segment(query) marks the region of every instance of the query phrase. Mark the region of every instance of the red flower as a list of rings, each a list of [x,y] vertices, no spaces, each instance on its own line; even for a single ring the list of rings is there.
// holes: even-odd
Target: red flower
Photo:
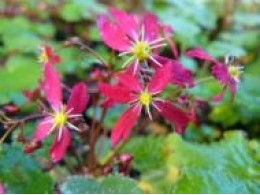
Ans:
[[[38,61],[41,63],[46,64],[44,63],[49,63],[53,64],[61,62],[60,61],[60,57],[54,53],[51,47],[47,45],[44,45],[40,47],[41,53],[40,53]]]
[[[130,56],[127,60],[123,65],[124,67],[130,64],[134,63],[134,74],[136,73],[139,64],[143,62],[147,63],[148,59],[152,61],[159,66],[162,66],[155,58],[158,52],[157,49],[166,45],[161,41],[165,40],[160,36],[161,27],[156,16],[150,13],[146,13],[143,17],[137,19],[135,16],[128,14],[123,11],[114,8],[110,8],[109,11],[114,21],[110,21],[109,16],[105,15],[100,15],[97,21],[98,26],[100,34],[104,42],[111,48],[117,51],[121,52],[119,56],[129,55]]]
[[[50,155],[53,162],[57,162],[61,160],[64,156],[69,145],[71,141],[71,136],[68,128],[73,129],[78,131],[79,129],[70,122],[69,121],[74,118],[79,117],[86,107],[88,100],[87,90],[84,83],[80,83],[74,86],[69,99],[67,105],[63,105],[62,100],[62,91],[60,78],[57,72],[55,71],[50,63],[45,64],[44,74],[45,78],[44,83],[44,92],[48,101],[52,108],[53,112],[49,113],[38,123],[34,136],[34,141],[41,141],[51,133],[56,130],[56,136],[50,151]]]
[[[226,63],[219,62],[219,61],[215,59],[206,52],[199,48],[195,48],[188,51],[187,51],[186,55],[190,57],[196,58],[201,60],[205,60],[213,63],[214,64],[212,67],[211,72],[212,70],[212,74],[223,86],[222,91],[218,95],[213,98],[213,100],[218,101],[222,100],[226,88],[229,87],[232,96],[232,100],[236,92],[238,83],[240,82],[240,78],[242,73],[243,67],[239,66],[233,65],[233,61],[230,61],[228,56],[226,57],[225,62]]]
[[[144,87],[137,79],[137,78],[126,72],[119,74],[116,77],[120,84],[121,85],[111,85],[104,83],[100,83],[99,87],[102,93],[116,102],[121,103],[129,104],[130,106],[122,115],[117,122],[115,126],[112,131],[112,145],[114,146],[118,144],[122,139],[126,139],[131,129],[135,124],[139,117],[141,113],[142,108],[144,107],[150,119],[153,119],[149,108],[152,106],[164,117],[175,124],[176,132],[181,133],[188,123],[189,121],[189,117],[188,113],[177,107],[169,101],[158,98],[157,95],[161,93],[168,83],[171,75],[171,65],[167,64],[164,68],[161,68],[156,71],[148,84]]]

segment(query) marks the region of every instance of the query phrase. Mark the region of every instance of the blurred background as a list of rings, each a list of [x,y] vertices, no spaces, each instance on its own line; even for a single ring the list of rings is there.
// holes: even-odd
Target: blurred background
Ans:
[[[36,61],[39,52],[37,48],[44,43],[50,44],[62,58],[62,62],[57,66],[62,74],[65,82],[71,85],[80,80],[88,81],[91,71],[98,68],[97,60],[87,53],[82,52],[77,48],[64,48],[64,41],[75,36],[80,37],[83,41],[106,59],[110,59],[111,51],[101,42],[96,25],[96,16],[101,13],[106,13],[108,6],[112,6],[138,14],[148,10],[157,15],[163,23],[170,25],[174,31],[173,37],[177,44],[179,52],[183,52],[187,49],[196,46],[202,47],[213,56],[222,60],[225,55],[230,54],[238,57],[239,64],[246,66],[234,103],[230,104],[228,96],[219,104],[208,104],[199,111],[199,126],[190,126],[184,136],[187,141],[207,143],[219,139],[226,130],[243,130],[247,137],[251,140],[250,145],[256,153],[256,157],[259,163],[260,157],[260,144],[256,141],[260,136],[260,4],[260,0],[124,0],[36,0],[0,0],[0,105],[2,110],[7,104],[22,106],[21,113],[25,115],[33,109],[36,105],[26,105],[26,99],[22,92],[26,90],[31,90],[36,87],[41,76],[42,66]],[[7,150],[15,133],[9,140],[9,144],[1,147],[0,162],[0,180],[8,181],[10,186],[16,186],[12,192],[33,192],[37,191],[48,192],[52,191],[50,187],[58,180],[69,173],[76,173],[75,169],[58,167],[54,172],[50,171],[50,175],[44,175],[32,168],[37,166],[33,159],[23,154],[19,143]],[[133,177],[144,173],[141,170],[147,171],[161,167],[160,156],[149,156],[149,152],[142,151],[145,157],[134,164],[135,173]],[[220,86],[215,82],[206,82],[189,91],[202,99],[207,99],[215,94],[220,90]],[[157,191],[151,188],[152,179],[158,180],[159,176],[165,177],[165,172],[156,173],[150,173],[142,180],[140,185],[148,192],[173,192],[169,190],[163,191],[166,184],[159,184]],[[206,73],[201,70],[201,62],[181,56],[182,64],[192,70],[196,77],[200,78]],[[123,109],[119,108],[113,108],[105,121],[106,128],[111,128]],[[25,180],[23,184],[11,175],[10,170],[17,162],[22,168],[14,174],[21,174]],[[146,129],[154,134],[164,134],[165,130],[160,124],[152,123]],[[127,147],[126,151],[138,155],[137,146],[144,147],[139,139],[139,144]],[[153,141],[148,141],[152,147],[157,147],[161,140],[157,138]],[[33,131],[34,123],[26,125],[28,136]],[[34,155],[47,155],[48,151],[43,150]],[[172,167],[170,174],[178,174],[178,170]],[[25,174],[22,170],[30,170],[32,175]],[[155,161],[155,164],[148,165],[144,162]],[[180,187],[178,192],[187,192]],[[91,108],[87,114],[91,117]],[[39,189],[31,189],[38,185]],[[39,178],[32,182],[32,178]],[[74,167],[73,160],[69,159]],[[179,142],[174,138],[173,142]],[[45,159],[41,159],[42,164]]]

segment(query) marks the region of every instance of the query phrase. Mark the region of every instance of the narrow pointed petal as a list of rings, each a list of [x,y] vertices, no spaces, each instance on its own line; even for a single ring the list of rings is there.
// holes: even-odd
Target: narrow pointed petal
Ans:
[[[83,112],[86,107],[89,100],[89,95],[87,93],[87,89],[86,85],[82,82],[77,84],[72,88],[71,94],[67,104],[67,110],[73,109],[72,110],[70,114],[78,114]]]
[[[101,92],[102,93],[107,97],[112,99],[120,103],[126,103],[131,101],[132,100],[131,95],[131,91],[126,88],[120,86],[114,85],[113,86],[106,83],[99,83],[99,88]]]
[[[191,71],[186,68],[181,64],[177,61],[173,60],[171,61],[172,67],[172,71],[171,82],[176,85],[183,88],[189,87],[193,87],[194,85],[194,80],[192,71]]]
[[[127,109],[121,116],[118,120],[114,128],[113,128],[111,137],[112,141],[112,146],[115,147],[121,140],[125,140],[128,136],[130,131],[135,124],[139,116],[140,116],[141,110],[142,107],[140,105],[136,105]]]
[[[97,23],[100,35],[105,43],[110,47],[115,50],[122,52],[129,51],[131,47],[131,43],[127,36],[126,35],[120,28],[117,24],[110,21],[108,17],[104,15],[100,15],[97,20]]]
[[[46,63],[44,67],[44,85],[43,83],[44,88],[44,92],[47,99],[53,109],[58,109],[62,102],[62,92],[60,76],[59,75],[54,68],[53,68],[51,63]]]
[[[154,14],[150,13],[146,13],[145,15],[144,13],[143,20],[145,41],[152,41],[158,38],[159,37],[160,29],[159,23],[157,18]]]
[[[171,75],[171,65],[172,64],[168,63],[167,64],[160,68],[157,68],[157,69],[148,85],[148,89],[149,93],[155,94],[156,93],[160,93],[166,87],[169,82]]]
[[[52,119],[52,117],[45,117],[44,119],[39,122],[36,128],[36,130],[34,134],[33,139],[36,141],[40,141],[47,137],[50,133],[52,129],[53,124]]]
[[[197,59],[209,61],[214,63],[218,63],[219,62],[215,59],[209,54],[205,51],[200,48],[194,48],[192,49],[191,49],[186,52],[186,56],[193,58],[197,58]]]
[[[140,83],[136,77],[131,74],[127,72],[124,72],[120,73],[116,75],[116,79],[123,85],[129,89],[131,91],[140,92],[142,89],[142,87]]]
[[[177,133],[182,133],[188,124],[190,120],[190,114],[177,107],[173,104],[167,101],[155,101],[154,103],[156,106],[158,111],[163,117],[171,122],[173,122]]]
[[[132,38],[133,39],[137,38],[138,34],[138,25],[136,20],[133,15],[127,13],[121,10],[114,8],[110,8],[109,11],[111,15],[112,15],[115,20],[117,24],[124,32],[126,34]]]
[[[63,159],[68,148],[71,142],[71,136],[69,130],[68,131],[67,127],[63,127],[60,131],[62,131],[62,133],[60,139],[58,138],[59,136],[59,132],[57,132],[55,139],[51,147],[50,154],[52,161],[55,163]]]

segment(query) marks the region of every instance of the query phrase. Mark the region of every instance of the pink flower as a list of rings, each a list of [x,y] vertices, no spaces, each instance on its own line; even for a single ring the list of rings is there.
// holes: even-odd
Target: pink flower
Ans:
[[[41,53],[40,54],[38,60],[39,62],[43,64],[48,63],[53,63],[51,64],[59,63],[60,61],[60,57],[54,53],[51,47],[47,45],[42,45],[40,48]]]
[[[54,141],[50,150],[50,155],[53,162],[57,162],[61,160],[64,156],[69,145],[71,141],[71,135],[69,129],[71,129],[79,131],[79,129],[70,122],[70,120],[81,116],[82,111],[83,112],[87,105],[89,97],[88,96],[86,87],[84,83],[80,83],[74,86],[66,106],[62,101],[62,90],[60,78],[57,72],[52,67],[51,63],[46,63],[44,71],[44,92],[47,99],[53,111],[50,113],[46,114],[45,118],[40,121],[37,126],[34,136],[34,141],[40,141],[47,137],[52,132],[56,131],[56,136]]]
[[[240,82],[240,78],[242,73],[243,67],[235,65],[234,64],[233,60],[230,61],[230,56],[226,56],[225,63],[220,62],[211,56],[206,52],[199,48],[195,48],[188,51],[187,51],[186,55],[190,57],[196,58],[201,60],[205,60],[213,63],[214,64],[211,69],[212,73],[212,74],[223,86],[222,90],[217,96],[213,97],[213,100],[218,101],[222,100],[223,98],[224,93],[227,87],[230,89],[231,93],[231,99],[233,99],[236,92],[238,83]]]
[[[110,20],[109,16],[105,15],[100,15],[97,21],[98,26],[100,34],[104,42],[111,48],[115,50],[120,52],[119,56],[123,56],[127,55],[129,57],[122,66],[124,67],[133,63],[134,69],[134,74],[136,73],[139,64],[147,63],[150,60],[159,66],[163,66],[154,58],[158,53],[158,48],[165,46],[165,44],[161,42],[165,39],[160,36],[161,27],[156,16],[150,13],[145,13],[142,17],[137,19],[134,15],[131,15],[123,11],[114,8],[110,8],[109,12],[113,19],[113,21]]]
[[[166,100],[160,99],[158,96],[168,84],[171,74],[171,65],[167,64],[164,68],[161,68],[156,71],[148,84],[144,86],[139,82],[137,78],[130,74],[126,72],[119,74],[116,77],[120,84],[121,85],[110,85],[105,83],[101,83],[99,85],[101,93],[118,103],[129,104],[130,106],[121,116],[118,120],[115,126],[112,131],[112,144],[113,146],[117,145],[119,141],[127,138],[131,129],[137,121],[141,113],[142,108],[145,108],[146,112],[151,120],[152,119],[152,115],[150,110],[152,106],[165,118],[175,124],[176,132],[181,133],[188,123],[189,121],[189,114],[187,113],[170,102]]]

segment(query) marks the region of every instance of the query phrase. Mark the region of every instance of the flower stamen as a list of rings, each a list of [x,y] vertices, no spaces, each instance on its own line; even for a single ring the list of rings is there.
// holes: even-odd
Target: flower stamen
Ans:
[[[152,50],[151,52],[151,48],[149,44],[145,42],[141,41],[139,42],[138,42],[133,46],[132,51],[135,57],[141,61],[144,61],[148,59],[151,54]]]
[[[41,50],[41,51],[38,58],[38,62],[41,63],[46,63],[49,59],[49,58],[47,54],[46,49],[43,47],[39,49]]]
[[[146,91],[142,92],[141,92],[139,96],[139,102],[144,106],[149,106],[151,104],[152,100],[152,95],[150,94]]]
[[[234,78],[235,81],[238,82],[239,82],[241,75],[243,71],[242,72],[243,67],[235,66],[229,66],[228,69],[228,71],[231,77]]]
[[[66,123],[68,118],[67,115],[68,115],[67,112],[71,112],[70,110],[66,112],[66,111],[63,105],[61,105],[61,109],[58,109],[60,110],[54,112],[53,119],[53,121],[56,127],[63,127]]]

